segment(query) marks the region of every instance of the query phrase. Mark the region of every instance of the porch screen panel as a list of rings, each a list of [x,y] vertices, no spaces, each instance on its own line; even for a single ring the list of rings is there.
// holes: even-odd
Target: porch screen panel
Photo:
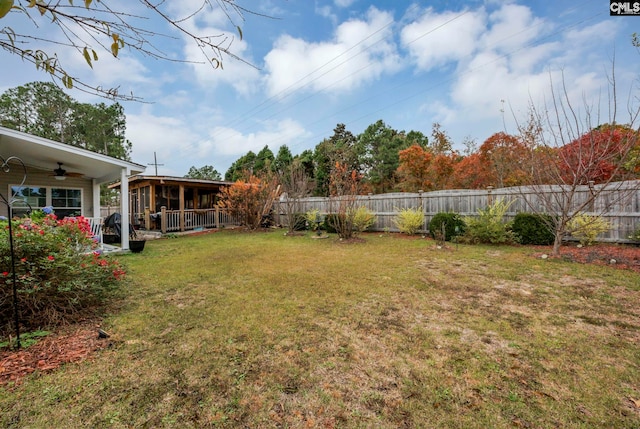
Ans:
[[[175,186],[168,186],[156,186],[156,212],[160,211],[162,206],[165,206],[169,210],[179,210],[179,187]]]
[[[192,188],[185,188],[184,191],[185,209],[190,209],[199,208],[194,206],[194,200],[195,190]]]
[[[141,206],[139,211],[143,213],[146,208],[150,208],[150,188],[151,187],[147,186],[140,189],[141,195],[140,199],[141,199],[142,208]]]
[[[215,205],[215,198],[217,191],[204,190],[200,190],[198,195],[199,207],[203,209],[208,208],[213,208]]]

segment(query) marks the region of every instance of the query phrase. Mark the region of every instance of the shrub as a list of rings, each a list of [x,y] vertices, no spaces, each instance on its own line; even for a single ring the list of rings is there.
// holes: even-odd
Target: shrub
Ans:
[[[636,241],[640,241],[640,227],[639,227],[634,231],[635,232],[628,237],[631,240]]]
[[[328,233],[336,233],[341,234],[338,230],[339,228],[351,230],[355,234],[362,232],[371,227],[375,223],[376,217],[369,209],[364,206],[362,206],[354,210],[348,208],[345,213],[330,213],[325,216],[322,226]]]
[[[358,197],[360,189],[362,177],[357,171],[350,168],[346,163],[336,162],[330,173],[330,183],[329,185],[330,195],[328,203],[328,211],[336,215],[328,218],[328,223],[336,232],[341,239],[350,239],[358,232],[354,224],[354,218],[357,208]]]
[[[321,224],[319,225],[317,221],[320,217],[320,213],[318,209],[311,209],[304,214],[306,224],[310,230],[315,231],[318,227],[322,228]],[[325,221],[326,223],[326,218]]]
[[[553,219],[550,215],[544,214],[518,213],[515,217],[512,224],[512,232],[517,235],[521,244],[544,245],[549,245],[554,243],[554,233],[551,228],[553,224]]]
[[[88,221],[83,217],[69,218],[58,221],[53,214],[43,216],[39,213],[32,217],[12,221],[16,269],[15,273],[21,322],[24,326],[32,328],[44,327],[87,317],[117,290],[118,281],[124,276],[124,272],[117,260],[106,257],[96,252]],[[0,225],[0,332],[10,329],[13,311],[12,302],[13,279],[9,238],[9,220],[1,220]]]
[[[597,236],[602,233],[609,231],[611,228],[611,224],[599,216],[594,216],[578,213],[567,222],[568,231],[573,237],[577,238],[582,245],[590,245],[596,242]]]
[[[449,212],[442,212],[436,214],[429,223],[429,230],[433,239],[444,239],[444,241],[449,241],[454,237],[463,234],[466,229],[466,225],[464,221],[457,213]],[[444,225],[444,237],[441,237],[443,223]]]
[[[394,224],[399,228],[400,232],[408,234],[415,234],[423,228],[425,219],[424,214],[422,208],[414,209],[409,208],[400,210],[393,220]]]
[[[229,186],[222,188],[219,194],[219,205],[223,208],[228,209],[232,215],[237,217],[241,223],[251,229],[256,229],[260,227],[268,226],[273,222],[269,218],[264,216],[270,213],[264,209],[271,206],[272,201],[277,195],[277,189],[274,181],[259,178],[252,175],[246,182],[239,180]]]
[[[372,226],[376,222],[376,217],[373,212],[364,206],[360,206],[360,207],[356,209],[353,215],[353,225],[356,232],[362,232],[366,230]]]
[[[478,210],[478,216],[466,218],[465,222],[467,226],[464,237],[464,241],[472,243],[500,244],[517,242],[516,237],[510,229],[511,225],[503,220],[504,216],[513,202],[506,202],[502,199],[497,199],[493,204],[483,209]]]
[[[297,213],[293,214],[294,218],[293,227],[293,231],[303,231],[307,229],[307,221],[306,214],[304,213]]]
[[[328,233],[337,233],[337,231],[335,227],[335,225],[339,224],[341,216],[344,217],[344,215],[340,215],[331,213],[326,215],[322,224],[321,228],[325,230]]]

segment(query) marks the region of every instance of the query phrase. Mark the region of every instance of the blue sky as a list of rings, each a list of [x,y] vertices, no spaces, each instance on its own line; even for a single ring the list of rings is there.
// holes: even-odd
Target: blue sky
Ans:
[[[243,6],[274,18],[247,15],[236,21],[243,29],[242,41],[219,9],[204,9],[188,26],[196,33],[237,35],[230,49],[255,67],[227,58],[221,71],[205,65],[158,61],[124,50],[117,60],[102,52],[92,71],[76,52],[59,50],[58,54],[75,76],[143,98],[147,103],[123,102],[127,118],[127,137],[133,144],[132,161],[145,165],[152,163],[156,151],[159,174],[182,176],[193,166],[212,165],[223,174],[232,162],[250,150],[258,152],[267,144],[275,154],[281,145],[287,145],[295,155],[331,136],[339,122],[356,135],[381,118],[392,129],[430,133],[433,122],[439,122],[461,151],[464,138],[474,139],[478,145],[496,131],[515,132],[515,120],[525,120],[529,102],[539,107],[550,99],[550,87],[565,82],[576,107],[606,105],[613,56],[622,109],[632,91],[638,95],[640,52],[630,44],[631,33],[640,31],[640,17],[609,17],[609,2],[602,0],[570,1],[443,1],[269,0],[257,2],[239,1]],[[0,50],[1,76],[0,91],[47,77],[32,66]],[[169,57],[202,61],[200,51],[178,35],[153,40]],[[170,2],[170,13],[184,17],[199,7],[201,0]],[[144,23],[169,36],[172,30],[160,21]],[[69,95],[86,102],[105,101],[71,90]],[[20,26],[24,23],[11,23],[13,11],[0,24]],[[146,172],[153,174],[156,170],[150,165]]]

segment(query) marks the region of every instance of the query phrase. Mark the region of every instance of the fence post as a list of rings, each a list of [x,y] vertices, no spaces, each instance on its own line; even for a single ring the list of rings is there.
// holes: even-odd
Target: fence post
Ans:
[[[168,221],[166,211],[166,206],[162,206],[161,209],[161,231],[164,235],[167,231],[167,225]]]
[[[490,206],[491,206],[493,202],[493,198],[492,194],[493,186],[487,186],[487,205]]]
[[[428,228],[424,226],[427,224],[426,208],[423,203],[423,190],[418,190],[418,197],[419,205],[423,213],[423,225],[422,232],[428,231]]]

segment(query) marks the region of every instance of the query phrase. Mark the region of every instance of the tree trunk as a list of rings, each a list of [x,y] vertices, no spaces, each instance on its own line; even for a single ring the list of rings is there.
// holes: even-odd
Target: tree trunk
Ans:
[[[560,248],[562,244],[562,239],[564,232],[564,228],[556,227],[554,240],[552,254],[554,257],[558,257],[560,254]]]

